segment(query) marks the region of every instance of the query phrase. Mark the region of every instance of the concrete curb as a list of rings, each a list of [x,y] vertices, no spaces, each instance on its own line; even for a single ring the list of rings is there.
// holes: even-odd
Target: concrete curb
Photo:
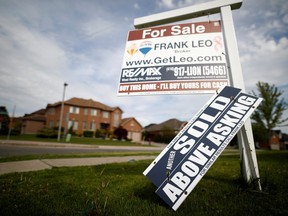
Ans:
[[[41,161],[53,167],[67,167],[82,166],[86,166],[99,165],[104,164],[117,163],[142,160],[151,159],[155,159],[156,156],[125,156],[121,157],[111,157],[85,158],[62,159],[44,159]]]
[[[25,146],[34,146],[51,147],[59,147],[64,148],[62,147],[67,147],[72,148],[70,147],[81,148],[99,148],[99,146],[97,145],[79,144],[62,143],[48,142],[44,142],[30,141],[26,141],[8,140],[0,140],[0,144],[8,145]]]

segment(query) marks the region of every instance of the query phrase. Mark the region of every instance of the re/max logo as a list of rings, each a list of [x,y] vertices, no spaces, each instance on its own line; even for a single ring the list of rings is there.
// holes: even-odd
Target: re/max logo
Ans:
[[[141,68],[127,69],[123,69],[122,74],[122,78],[125,77],[132,77],[145,76],[160,76],[162,75],[160,71],[160,69],[163,67],[152,67],[148,68]]]

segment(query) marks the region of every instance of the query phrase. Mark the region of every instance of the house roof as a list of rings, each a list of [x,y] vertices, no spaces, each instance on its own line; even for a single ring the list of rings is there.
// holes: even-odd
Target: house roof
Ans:
[[[26,116],[37,115],[45,115],[46,109],[40,109],[38,110],[33,112],[29,114],[25,114],[24,117]]]
[[[133,117],[126,117],[128,118],[123,118],[121,122],[121,124],[122,126],[129,123],[129,122],[134,120],[139,126],[141,126],[142,129],[142,125]]]
[[[144,127],[144,130],[146,130],[146,129],[151,127],[158,124],[152,123]]]
[[[28,117],[23,117],[22,120],[24,120],[37,121],[46,122],[46,117],[44,116],[26,116]]]
[[[73,98],[70,99],[65,101],[64,102],[65,105],[69,105],[81,107],[94,108],[95,108],[108,111],[112,111],[116,109],[118,109],[122,112],[123,112],[121,108],[117,107],[111,107],[100,102],[92,100],[93,99],[86,99],[73,97]],[[57,102],[53,104],[48,104],[47,107],[53,107],[60,106],[61,104],[61,102]]]
[[[173,129],[175,131],[181,130],[184,124],[188,122],[184,121],[181,121],[177,119],[173,118],[171,119],[170,119],[159,124],[151,124],[151,126],[149,126],[145,127],[145,131],[151,132],[152,131],[159,131],[163,130],[163,127],[165,127]]]
[[[25,114],[22,119],[25,120],[40,121],[46,121],[45,112],[47,110],[43,109],[40,109],[34,112],[29,114]]]

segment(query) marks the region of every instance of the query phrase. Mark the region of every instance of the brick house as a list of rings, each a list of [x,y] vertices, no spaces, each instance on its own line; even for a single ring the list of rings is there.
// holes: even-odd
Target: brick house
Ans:
[[[122,127],[128,131],[128,136],[127,134],[128,139],[130,139],[136,142],[141,142],[142,140],[142,130],[143,128],[139,122],[133,117],[128,117],[130,118],[126,118],[122,119],[121,124]]]
[[[123,111],[118,107],[112,107],[91,99],[74,98],[64,101],[62,125],[67,133],[70,127],[78,135],[82,136],[84,131],[93,131],[94,135],[95,135],[96,130],[100,129],[105,130],[108,132],[120,126],[124,127],[128,132],[128,138],[136,142],[140,142],[142,135],[142,125],[133,117],[121,119]],[[60,118],[61,106],[62,102],[57,102],[52,104],[48,104],[45,109],[38,110],[30,114],[26,114],[22,117],[17,118],[17,123],[21,124],[21,134],[36,134],[37,132],[45,127],[49,128],[58,127]],[[16,123],[14,120],[14,126]]]
[[[46,119],[45,115],[46,111],[45,109],[40,109],[30,114],[26,114],[21,118],[19,118],[18,123],[21,121],[21,134],[35,134],[46,125]],[[14,121],[14,125],[16,121]]]
[[[169,143],[177,134],[187,123],[186,121],[181,121],[177,119],[173,118],[158,124],[151,124],[147,126],[144,128],[145,140],[150,141],[158,142],[162,142]]]
[[[98,129],[103,129],[108,131],[112,130],[120,125],[123,111],[118,107],[111,107],[97,101],[90,99],[88,100],[74,97],[64,102],[62,125],[67,132],[72,126],[74,132],[79,135],[83,134],[83,131],[87,131],[86,130],[95,132]],[[61,110],[61,101],[53,104],[48,104],[46,108],[46,126],[50,128],[55,127],[59,125],[60,114]]]

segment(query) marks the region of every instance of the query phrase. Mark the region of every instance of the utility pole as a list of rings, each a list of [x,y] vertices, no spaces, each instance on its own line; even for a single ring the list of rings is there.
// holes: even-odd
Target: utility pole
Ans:
[[[57,141],[59,142],[61,138],[61,131],[62,125],[63,115],[64,105],[65,93],[66,87],[69,85],[66,83],[64,83],[63,95],[62,100],[61,106],[60,117],[58,129],[58,136]]]

